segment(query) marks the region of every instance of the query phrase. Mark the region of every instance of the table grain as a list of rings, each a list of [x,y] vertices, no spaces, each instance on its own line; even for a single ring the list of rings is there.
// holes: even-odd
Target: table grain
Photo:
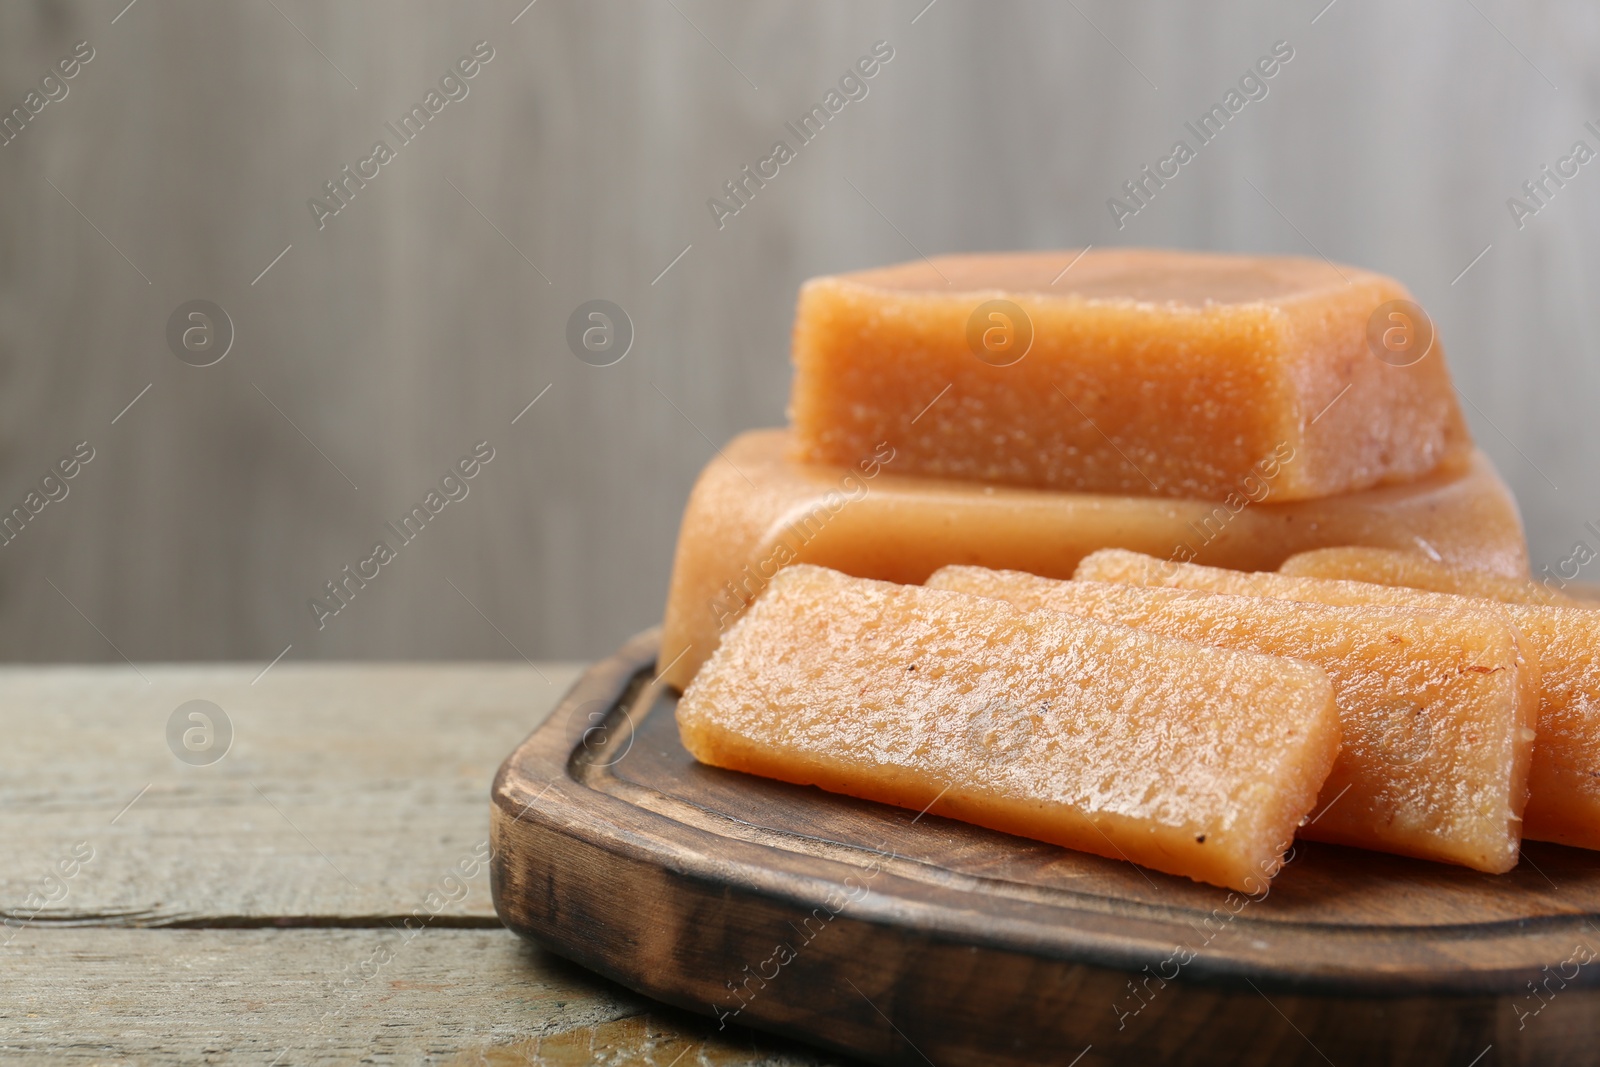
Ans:
[[[485,863],[489,783],[500,761],[549,711],[582,669],[577,664],[283,664],[261,675],[259,665],[99,665],[0,668],[0,1019],[0,1058],[64,1064],[248,1063],[273,1065],[355,1063],[818,1066],[836,1058],[669,1009],[598,978],[504,931],[493,912]],[[224,757],[207,766],[188,766],[168,748],[168,719],[189,700],[209,700],[225,713],[234,737]]]

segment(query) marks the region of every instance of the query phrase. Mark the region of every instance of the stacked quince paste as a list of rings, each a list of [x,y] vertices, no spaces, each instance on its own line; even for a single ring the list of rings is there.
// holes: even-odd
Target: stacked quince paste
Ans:
[[[1390,278],[1314,260],[1110,250],[944,258],[808,282],[800,291],[790,429],[745,433],[710,462],[692,494],[680,533],[659,663],[683,694],[676,713],[685,747],[706,763],[933,813],[1250,892],[1274,875],[1295,835],[1503,873],[1516,864],[1522,837],[1600,848],[1600,613],[1531,582],[1516,504],[1467,433],[1439,345],[1415,314],[1392,323],[1427,335],[1425,347],[1368,342],[1407,291]]]

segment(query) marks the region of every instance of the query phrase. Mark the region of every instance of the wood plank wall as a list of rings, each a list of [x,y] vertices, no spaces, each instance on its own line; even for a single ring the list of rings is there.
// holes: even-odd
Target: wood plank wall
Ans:
[[[292,643],[291,657],[592,657],[659,618],[678,517],[695,473],[734,432],[783,420],[792,298],[804,277],[940,251],[1123,243],[1322,254],[1400,275],[1438,319],[1475,430],[1521,498],[1537,565],[1563,560],[1600,517],[1595,309],[1600,167],[1584,167],[1518,227],[1505,202],[1582,139],[1600,150],[1600,16],[1584,3],[1424,0],[1398,8],[1373,0],[1206,4],[962,2],[747,4],[715,0],[412,2],[13,0],[0,6],[0,107],[9,112],[81,40],[94,54],[0,153],[0,508],[9,508],[80,441],[95,457],[0,555],[0,656],[9,659],[269,659]],[[1119,231],[1105,202],[1281,39],[1295,56],[1201,154]],[[705,203],[880,40],[894,56],[815,141],[720,229]],[[307,604],[481,440],[495,457],[416,542],[320,630]],[[480,40],[494,57],[320,229],[307,201],[357,161]],[[563,338],[573,308],[598,297],[624,306],[637,334],[625,360],[600,369],[574,359]],[[168,351],[167,319],[193,298],[222,305],[237,336],[221,363],[197,369]]]

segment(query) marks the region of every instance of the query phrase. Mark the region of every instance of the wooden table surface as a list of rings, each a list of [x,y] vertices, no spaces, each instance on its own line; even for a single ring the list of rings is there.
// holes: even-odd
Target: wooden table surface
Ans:
[[[0,1059],[66,1063],[147,1064],[212,1062],[262,1064],[365,1063],[691,1065],[839,1063],[839,1059],[660,1006],[581,970],[504,931],[493,913],[484,863],[491,777],[502,759],[544,717],[581,669],[571,664],[283,665],[254,680],[260,665],[8,667],[0,676],[0,940]],[[168,748],[168,720],[180,705],[200,698],[222,708],[234,732],[227,754],[210,765],[189,766]]]

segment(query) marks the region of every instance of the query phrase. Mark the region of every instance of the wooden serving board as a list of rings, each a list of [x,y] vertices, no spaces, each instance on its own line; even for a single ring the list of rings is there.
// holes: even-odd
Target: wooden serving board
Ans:
[[[1530,842],[1516,871],[1500,876],[1307,841],[1259,900],[1133,866],[944,819],[698,765],[678,742],[674,694],[655,682],[657,633],[647,631],[587,672],[550,717],[503,764],[493,787],[491,879],[496,909],[508,927],[637,991],[732,1024],[772,1030],[882,1064],[991,1065],[1161,1063],[1470,1065],[1594,1063],[1600,1049],[1600,854]]]

